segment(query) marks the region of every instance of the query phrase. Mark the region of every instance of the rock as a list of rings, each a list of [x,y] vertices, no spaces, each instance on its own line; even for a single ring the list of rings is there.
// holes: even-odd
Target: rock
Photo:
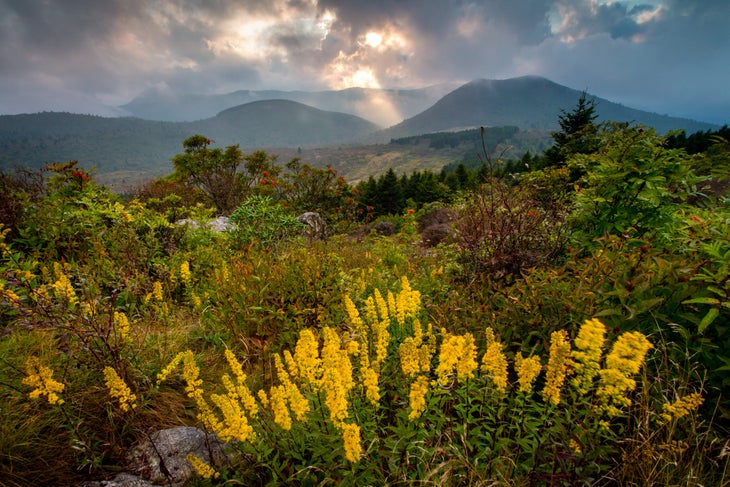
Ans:
[[[437,223],[431,225],[423,230],[422,235],[421,235],[423,244],[428,247],[435,247],[449,236],[451,232],[451,226],[445,223]]]
[[[127,456],[130,463],[130,470],[144,479],[149,480],[154,484],[161,484],[177,486],[182,486],[194,472],[193,467],[186,458],[187,454],[192,454],[209,464],[214,465],[220,464],[226,461],[223,444],[216,436],[194,427],[178,427],[162,430],[154,433],[135,447],[130,450]]]
[[[86,482],[79,487],[149,487],[157,485],[172,487],[183,487],[194,474],[194,469],[186,457],[191,453],[212,466],[224,464],[227,460],[223,443],[214,435],[194,427],[178,427],[158,431],[150,435],[127,453],[128,472],[118,474],[113,480]]]
[[[298,217],[299,221],[307,226],[306,235],[312,239],[326,239],[326,223],[318,213],[314,212],[306,212]]]
[[[93,481],[81,483],[80,487],[153,487],[153,484],[134,475],[127,473],[120,473],[113,480]]]
[[[192,219],[184,219],[176,221],[176,225],[181,226],[186,225],[193,229],[198,229],[202,227],[207,228],[214,232],[228,231],[234,229],[236,225],[229,221],[229,217],[220,216],[215,219],[202,224],[196,220]]]
[[[228,217],[221,216],[207,223],[206,227],[209,227],[212,231],[217,232],[227,231],[231,230],[235,228],[235,224],[230,221]]]
[[[373,226],[373,228],[377,233],[381,235],[386,236],[394,235],[396,232],[396,226],[393,222],[387,221],[380,221]]]

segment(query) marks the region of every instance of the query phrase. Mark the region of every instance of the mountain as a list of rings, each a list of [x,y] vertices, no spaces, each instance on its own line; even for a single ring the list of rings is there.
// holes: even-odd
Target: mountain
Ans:
[[[226,94],[212,95],[178,94],[168,90],[156,89],[147,91],[120,108],[131,116],[148,120],[169,121],[192,121],[209,118],[222,111],[232,107],[257,101],[278,99],[294,101],[324,110],[346,113],[367,119],[385,127],[392,125],[417,114],[431,106],[442,97],[460,85],[455,83],[445,83],[418,89],[382,89],[360,88],[311,92],[304,91],[250,90],[241,90]]]
[[[525,76],[503,80],[476,80],[464,85],[445,96],[427,110],[377,134],[376,140],[387,140],[433,132],[449,131],[482,126],[517,126],[524,130],[531,129],[558,130],[558,116],[561,109],[570,111],[575,105],[582,92],[558,84],[544,78],[535,76]],[[687,133],[718,128],[712,124],[686,119],[665,116],[626,107],[594,96],[599,120],[632,121],[651,126],[661,133],[674,129],[685,129]]]
[[[209,134],[220,144],[226,145],[239,144],[243,147],[287,147],[321,145],[348,142],[361,135],[371,133],[380,127],[364,119],[348,114],[320,110],[300,103],[287,100],[267,100],[242,105],[222,111],[216,117],[188,124],[197,128],[199,133]]]
[[[0,171],[17,166],[37,169],[47,162],[78,160],[83,167],[97,167],[100,173],[119,171],[142,171],[157,175],[172,171],[170,159],[182,151],[182,141],[189,136],[198,133],[211,137],[217,146],[238,144],[245,150],[283,146],[293,147],[342,143],[375,131],[380,127],[352,115],[320,110],[299,103],[283,100],[270,100],[247,104],[226,110],[211,118],[195,122],[159,122],[130,118],[108,118],[96,116],[48,112],[32,114],[0,116]]]
[[[78,160],[84,168],[96,167],[98,174],[124,172],[145,173],[152,177],[172,171],[170,159],[182,151],[182,140],[198,132],[210,137],[218,147],[239,143],[244,152],[262,148],[281,155],[302,148],[305,155],[314,154],[313,147],[326,148],[325,157],[303,158],[304,162],[316,165],[332,164],[335,168],[355,165],[347,150],[330,149],[325,146],[387,143],[392,139],[483,126],[514,126],[520,129],[513,139],[522,141],[518,145],[541,148],[550,143],[549,131],[558,129],[559,111],[573,109],[581,92],[539,77],[529,76],[504,80],[476,80],[449,92],[423,111],[385,130],[364,118],[335,111],[328,111],[290,100],[258,100],[222,110],[215,116],[192,122],[149,121],[138,118],[111,118],[63,113],[41,113],[29,115],[0,116],[0,171],[19,166],[37,169],[47,162]],[[310,96],[322,105],[341,106],[346,101],[350,107],[369,107],[368,119],[376,119],[384,113],[394,114],[408,106],[415,106],[437,93],[441,87],[430,90],[372,90],[358,89],[316,93],[296,92],[298,97]],[[654,127],[660,132],[683,128],[689,133],[720,128],[711,124],[659,115],[630,108],[595,97],[599,120],[634,121]],[[367,148],[379,154],[381,167],[392,161],[400,169],[423,163],[424,153],[411,162],[396,154],[391,145]],[[280,92],[248,92],[248,96],[268,96]]]

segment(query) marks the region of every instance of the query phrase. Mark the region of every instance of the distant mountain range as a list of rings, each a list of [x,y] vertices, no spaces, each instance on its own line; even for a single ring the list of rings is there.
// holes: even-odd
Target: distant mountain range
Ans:
[[[477,80],[440,95],[449,88],[443,85],[420,90],[372,90],[358,89],[324,92],[238,92],[228,95],[192,98],[181,97],[165,99],[148,94],[124,107],[139,116],[146,112],[149,116],[166,109],[169,117],[195,118],[206,109],[222,109],[214,116],[195,121],[178,122],[145,120],[140,118],[115,118],[47,112],[27,115],[0,116],[0,169],[6,170],[15,166],[39,168],[46,162],[76,160],[84,167],[96,167],[99,174],[120,171],[145,172],[151,175],[160,175],[172,171],[170,159],[182,150],[182,142],[186,137],[198,133],[208,136],[219,146],[238,144],[245,150],[384,143],[396,138],[482,126],[517,126],[523,131],[556,131],[561,108],[568,111],[574,107],[581,93],[543,78],[528,76],[504,80]],[[660,132],[682,128],[690,133],[718,128],[713,124],[659,115],[629,108],[596,97],[596,107],[600,120],[633,121],[654,127]],[[233,106],[222,105],[253,97],[278,96],[284,93],[317,104],[317,108],[297,101],[280,99],[259,100]],[[386,129],[371,121],[409,113],[421,106],[423,110]],[[317,161],[339,165],[343,161]],[[367,109],[366,117],[356,116]],[[334,107],[338,110],[326,110],[321,107]]]
[[[570,111],[576,104],[581,92],[558,84],[544,78],[535,76],[526,76],[504,80],[475,80],[460,87],[445,96],[428,109],[380,133],[380,139],[398,138],[417,134],[447,131],[483,126],[516,126],[523,130],[536,129],[557,130],[560,110]],[[634,109],[594,96],[599,121],[637,122],[654,128],[660,132],[683,128],[688,133],[717,128],[712,124],[687,119],[665,116]]]
[[[445,95],[457,88],[459,83],[446,83],[419,89],[387,89],[353,88],[338,90],[310,92],[303,91],[251,90],[240,90],[232,93],[215,95],[179,94],[160,89],[149,90],[119,109],[131,116],[148,120],[163,121],[193,121],[213,117],[221,111],[232,107],[257,101],[278,99],[294,101],[323,110],[347,113],[367,119],[383,127],[392,125],[417,114],[431,106]]]

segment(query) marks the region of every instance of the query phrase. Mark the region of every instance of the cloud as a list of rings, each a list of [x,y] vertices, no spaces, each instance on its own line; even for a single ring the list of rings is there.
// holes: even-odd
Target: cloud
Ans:
[[[67,0],[59,3],[40,0],[0,0],[0,114],[45,109],[67,109],[123,104],[141,92],[161,86],[180,92],[220,93],[243,89],[322,89],[352,86],[417,87],[437,83],[535,74],[624,103],[641,103],[643,108],[695,116],[726,117],[717,107],[729,107],[730,98],[724,85],[729,76],[730,41],[725,24],[730,15],[730,2],[719,0],[688,2],[684,0],[373,0],[163,0]]]

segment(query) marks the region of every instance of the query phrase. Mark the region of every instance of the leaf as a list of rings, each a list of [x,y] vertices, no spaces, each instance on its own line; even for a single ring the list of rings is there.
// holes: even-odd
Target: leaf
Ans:
[[[612,309],[605,309],[600,311],[595,314],[596,317],[610,316],[621,315],[621,311],[615,308],[610,308]]]
[[[699,325],[698,332],[703,333],[706,328],[712,323],[719,314],[719,308],[711,308],[703,318]]]
[[[682,304],[703,304],[716,305],[721,303],[718,299],[709,297],[698,297],[700,298],[695,298],[688,300],[683,301]]]

